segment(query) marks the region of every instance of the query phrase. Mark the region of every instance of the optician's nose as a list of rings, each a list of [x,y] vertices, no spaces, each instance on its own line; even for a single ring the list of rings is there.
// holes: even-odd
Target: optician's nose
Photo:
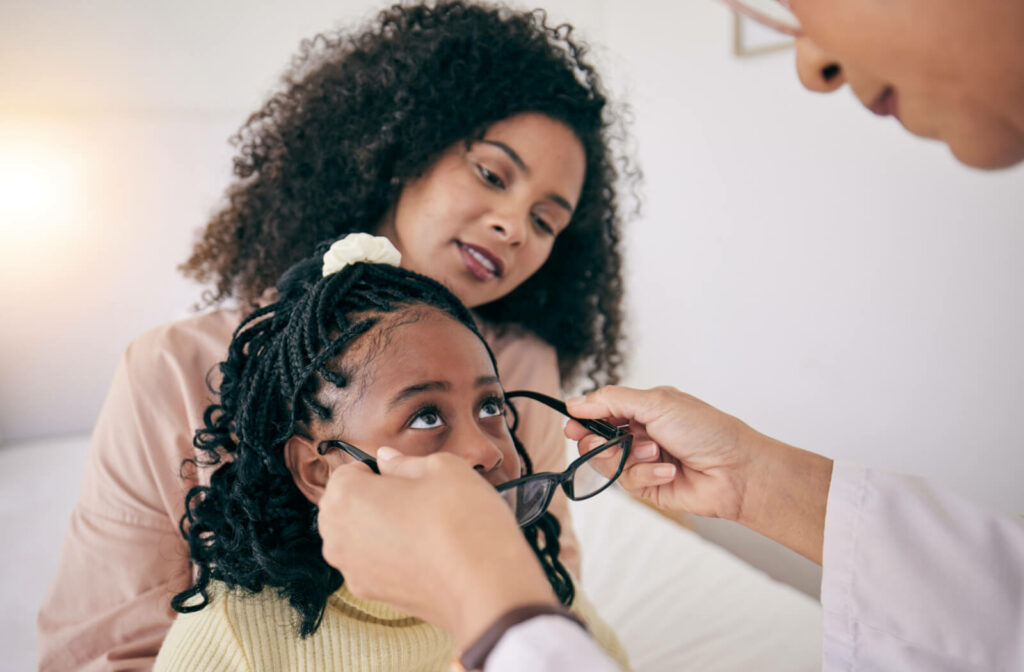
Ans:
[[[839,61],[828,54],[807,37],[803,37],[796,40],[796,64],[798,75],[803,85],[808,89],[815,92],[828,93],[840,88],[846,81],[845,74]]]

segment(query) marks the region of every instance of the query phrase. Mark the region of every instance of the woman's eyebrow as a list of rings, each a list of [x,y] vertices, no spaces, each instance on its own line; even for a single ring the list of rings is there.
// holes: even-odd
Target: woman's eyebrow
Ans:
[[[495,375],[491,375],[487,376],[483,376],[477,379],[475,385],[476,387],[480,387],[488,385],[500,385],[500,379]]]
[[[496,147],[502,150],[524,174],[529,175],[530,169],[518,154],[509,146],[501,141],[484,139],[480,139],[476,141]],[[546,196],[553,202],[568,211],[570,215],[574,212],[574,208],[565,198],[558,194],[550,191]]]
[[[529,168],[518,154],[509,146],[501,141],[484,139],[480,139],[479,142],[496,147],[504,151],[523,173],[528,175],[531,172]]]

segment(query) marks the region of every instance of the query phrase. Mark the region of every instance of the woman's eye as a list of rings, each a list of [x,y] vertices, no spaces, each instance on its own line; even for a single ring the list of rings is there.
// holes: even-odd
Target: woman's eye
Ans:
[[[536,215],[532,215],[533,220],[538,227],[544,232],[550,235],[554,235],[554,230],[552,226],[548,224],[545,220],[540,217]]]
[[[498,398],[485,400],[481,406],[480,411],[480,418],[486,418],[500,416],[504,415],[504,405]]]
[[[483,165],[477,164],[477,172],[483,180],[492,186],[499,188],[504,188],[505,186],[504,181],[495,173],[491,171]]]
[[[426,409],[417,414],[413,419],[409,426],[413,429],[431,429],[439,427],[443,424],[439,413],[436,410]]]

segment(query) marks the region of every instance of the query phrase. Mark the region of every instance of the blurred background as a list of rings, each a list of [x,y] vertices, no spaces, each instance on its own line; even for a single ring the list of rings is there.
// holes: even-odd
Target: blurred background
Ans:
[[[673,384],[788,442],[841,459],[921,474],[1000,510],[1024,512],[1024,454],[1019,426],[1024,399],[1024,271],[1024,169],[985,174],[958,165],[943,145],[909,137],[893,119],[876,119],[846,91],[817,97],[798,86],[791,51],[744,57],[733,55],[733,16],[715,1],[548,0],[545,4],[554,20],[571,20],[586,39],[618,100],[628,102],[633,120],[630,145],[646,175],[641,214],[627,229],[630,359],[628,385]],[[88,434],[121,351],[140,331],[189,314],[203,290],[175,271],[231,179],[231,135],[270,93],[302,38],[370,17],[382,3],[322,0],[143,3],[126,0],[1,2],[0,7],[0,447],[12,466],[42,441]],[[731,524],[700,520],[698,531],[776,577],[816,596],[820,577],[817,567]],[[19,479],[16,465],[2,475],[8,502]],[[83,453],[52,467],[79,471]],[[9,549],[4,564],[22,561]]]

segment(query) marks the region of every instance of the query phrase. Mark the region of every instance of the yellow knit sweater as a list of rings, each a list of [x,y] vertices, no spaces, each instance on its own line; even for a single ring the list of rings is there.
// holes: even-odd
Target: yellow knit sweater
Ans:
[[[157,657],[154,672],[300,671],[393,672],[447,671],[455,653],[452,639],[446,632],[383,604],[355,598],[344,586],[329,598],[322,624],[313,635],[304,639],[297,634],[297,613],[272,588],[255,595],[239,590],[228,590],[223,584],[213,583],[209,592],[211,603],[197,612],[179,615],[172,626]],[[627,670],[626,654],[612,631],[597,615],[592,605],[578,591],[572,609],[586,622],[595,639]]]

